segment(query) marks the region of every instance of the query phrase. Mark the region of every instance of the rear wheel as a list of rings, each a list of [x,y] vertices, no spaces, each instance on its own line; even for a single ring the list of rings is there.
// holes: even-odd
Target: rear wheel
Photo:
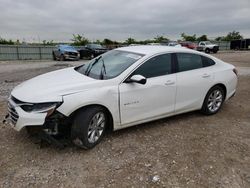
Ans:
[[[201,110],[204,114],[209,115],[211,115],[217,113],[220,109],[224,101],[225,97],[225,92],[222,87],[218,86],[213,86],[208,92],[203,103],[202,109]]]
[[[213,48],[213,53],[217,53],[219,51],[215,48]]]
[[[92,107],[81,110],[77,113],[75,117],[74,122],[72,126],[71,135],[72,142],[77,146],[81,148],[88,149],[92,148],[100,142],[103,137],[106,127],[108,120],[107,116],[104,110],[100,107]]]

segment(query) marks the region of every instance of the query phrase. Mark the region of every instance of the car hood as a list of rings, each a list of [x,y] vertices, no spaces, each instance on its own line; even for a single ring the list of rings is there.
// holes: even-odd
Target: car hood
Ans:
[[[88,89],[88,85],[92,85],[96,82],[100,82],[102,80],[96,80],[76,72],[72,66],[71,68],[62,69],[44,74],[33,78],[22,83],[13,89],[11,95],[21,101],[33,103],[46,102],[62,101],[62,96],[80,92],[84,90]]]
[[[78,53],[78,51],[77,50],[69,49],[65,49],[64,52],[69,52]]]
[[[217,44],[210,44],[205,46],[210,47],[219,46]]]

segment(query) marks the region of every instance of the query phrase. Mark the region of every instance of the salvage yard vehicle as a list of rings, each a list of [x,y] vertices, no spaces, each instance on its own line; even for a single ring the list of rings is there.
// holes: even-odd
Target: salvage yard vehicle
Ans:
[[[195,50],[197,48],[197,44],[193,42],[187,41],[182,41],[178,43],[183,47],[184,47]]]
[[[179,42],[174,41],[170,41],[165,44],[163,45],[169,46],[178,47],[182,47],[181,44],[177,43]]]
[[[217,44],[213,44],[209,41],[203,41],[199,42],[199,43],[197,47],[197,50],[200,51],[204,51],[206,53],[211,53],[209,52],[217,53],[219,50],[219,46]]]
[[[52,53],[53,59],[54,60],[58,60],[62,61],[67,60],[79,60],[80,56],[79,52],[72,46],[68,45],[57,45],[55,51],[54,49]]]
[[[19,131],[24,128],[34,128],[39,127],[43,133],[51,137],[60,134],[69,134],[74,144],[82,148],[88,149],[92,148],[102,140],[104,134],[108,129],[113,130],[117,130],[139,124],[191,111],[199,110],[206,115],[216,114],[221,108],[224,102],[233,96],[236,92],[237,80],[237,71],[234,66],[220,60],[207,54],[184,48],[176,48],[164,46],[133,46],[114,49],[94,59],[86,64],[76,67],[67,68],[51,72],[38,76],[23,83],[13,89],[9,98],[8,105],[9,115],[6,116],[7,120],[15,130]]]
[[[97,56],[102,54],[108,51],[108,49],[99,44],[88,44],[84,47],[83,47],[78,50],[80,54],[80,59],[87,58],[92,59]]]

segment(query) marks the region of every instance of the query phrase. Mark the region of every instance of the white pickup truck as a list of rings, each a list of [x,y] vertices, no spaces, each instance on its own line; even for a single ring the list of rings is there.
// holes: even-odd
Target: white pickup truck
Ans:
[[[217,53],[219,50],[219,46],[217,44],[213,44],[209,41],[203,41],[199,42],[199,43],[197,47],[197,50],[200,51],[204,51],[206,53],[211,53],[209,52]]]

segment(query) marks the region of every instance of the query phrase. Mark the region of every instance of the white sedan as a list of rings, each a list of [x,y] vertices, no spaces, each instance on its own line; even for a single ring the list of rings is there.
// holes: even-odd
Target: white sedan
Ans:
[[[237,83],[237,72],[234,66],[224,62],[216,58],[206,54],[183,48],[178,48],[162,46],[146,46],[133,46],[116,49],[103,54],[84,65],[58,70],[38,76],[19,85],[12,91],[8,101],[9,112],[6,118],[10,122],[14,129],[18,131],[25,127],[29,129],[39,127],[41,131],[51,136],[61,134],[69,134],[74,144],[82,148],[88,149],[93,147],[100,142],[104,134],[107,129],[116,130],[154,120],[178,114],[196,110],[200,110],[207,115],[215,114],[220,110],[223,103],[235,94]]]

